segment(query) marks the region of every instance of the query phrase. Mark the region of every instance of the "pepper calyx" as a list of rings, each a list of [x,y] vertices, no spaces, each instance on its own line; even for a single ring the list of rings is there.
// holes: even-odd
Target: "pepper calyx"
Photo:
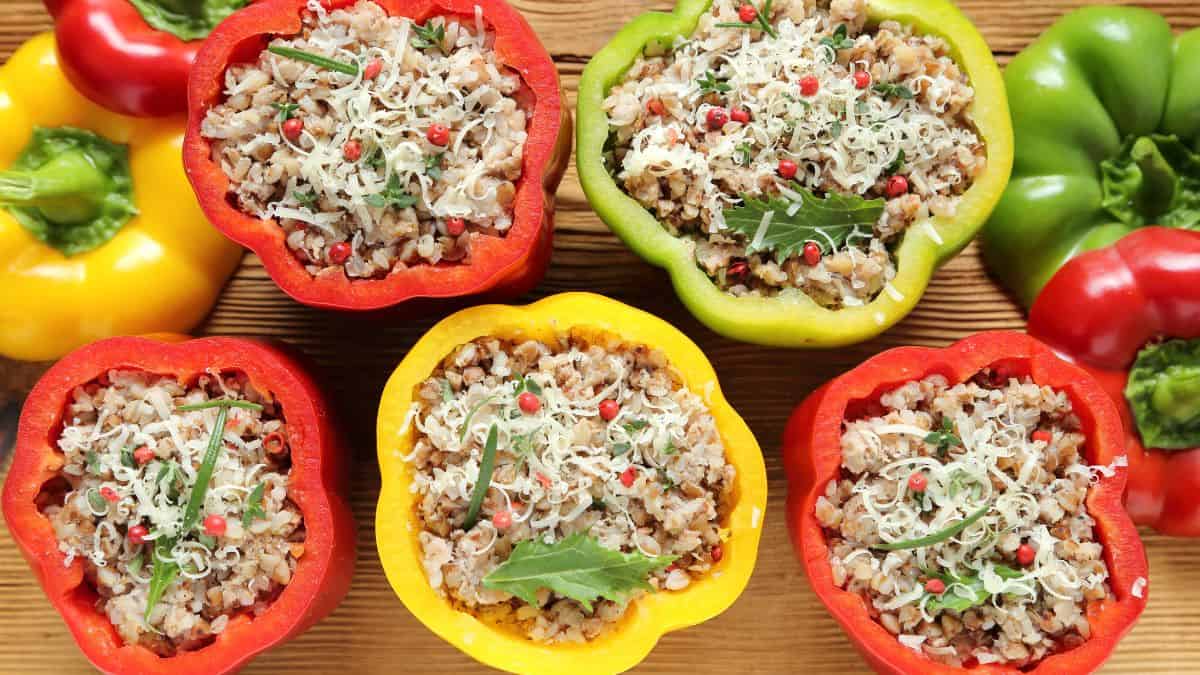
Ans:
[[[1188,228],[1200,227],[1200,156],[1175,135],[1150,134],[1145,136],[1131,137],[1126,140],[1117,156],[1101,163],[1102,208],[1117,221],[1131,227],[1140,227],[1157,224],[1169,227]]]
[[[150,27],[171,34],[185,41],[202,40],[224,19],[247,4],[247,0],[129,0]]]
[[[127,146],[114,143],[90,131],[68,127],[35,128],[30,142],[9,170],[0,173],[0,206],[7,209],[22,226],[38,239],[68,256],[84,253],[105,244],[138,212],[134,200]]]
[[[1200,340],[1180,340],[1176,339],[1146,346],[1139,353],[1130,371],[1125,393],[1143,443],[1148,447],[1170,450],[1187,449],[1200,446]]]

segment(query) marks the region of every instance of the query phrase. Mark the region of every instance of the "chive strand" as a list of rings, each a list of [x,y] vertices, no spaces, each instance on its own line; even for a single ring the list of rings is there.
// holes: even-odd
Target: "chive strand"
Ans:
[[[268,51],[279,56],[312,64],[330,70],[353,76],[358,74],[359,68],[357,64],[343,62],[316,54],[292,48],[279,46],[269,46]]]
[[[498,439],[498,428],[493,424],[490,429],[481,459],[478,477],[463,526],[463,530],[471,530],[477,522],[483,501],[488,491],[494,470]]]
[[[958,534],[987,514],[991,507],[990,502],[963,520],[938,532],[919,538],[870,546],[875,550],[887,551],[922,548],[940,543]]]

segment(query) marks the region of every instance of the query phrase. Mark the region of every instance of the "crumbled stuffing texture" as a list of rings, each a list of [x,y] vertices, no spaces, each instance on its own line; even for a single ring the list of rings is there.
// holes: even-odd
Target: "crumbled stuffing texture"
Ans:
[[[541,590],[537,607],[481,585],[481,579],[507,559],[517,543],[537,536],[550,543],[580,531],[590,533],[606,548],[649,555],[679,555],[677,562],[647,579],[656,590],[680,591],[711,568],[734,482],[734,467],[727,464],[715,421],[699,396],[688,390],[660,351],[603,338],[598,341],[574,334],[551,344],[484,338],[458,347],[439,370],[420,386],[413,415],[418,437],[409,459],[415,467],[425,571],[431,585],[457,605],[515,629],[539,642],[582,642],[596,637],[620,619],[636,595],[621,603],[602,599],[589,616],[578,602]],[[461,529],[477,475],[483,445],[493,424],[500,429],[495,471],[478,525],[469,532]],[[540,386],[542,407],[536,414],[518,413],[514,391],[526,376]],[[620,414],[609,423],[599,416],[599,404],[608,398],[620,402]],[[499,529],[492,520],[499,510],[512,513],[512,526]],[[631,467],[637,474],[630,487],[619,477]],[[465,442],[458,441],[463,423],[470,423]]]
[[[213,155],[231,181],[230,194],[242,210],[261,218],[275,218],[286,234],[286,244],[312,275],[344,274],[352,278],[373,278],[415,265],[465,262],[473,241],[482,236],[503,237],[512,225],[512,207],[522,170],[527,115],[516,97],[522,85],[519,75],[501,64],[493,48],[495,38],[477,7],[475,20],[433,18],[423,28],[404,18],[388,17],[379,5],[366,1],[328,13],[314,1],[299,36],[276,38],[270,43],[360,65],[359,75],[351,76],[263,51],[253,63],[234,65],[225,73],[226,101],[207,112],[201,133],[213,141]],[[445,30],[441,44],[421,49],[417,28],[435,29]],[[303,121],[303,133],[294,143],[283,135],[285,114]],[[448,128],[448,145],[436,145],[427,136],[434,124]],[[377,59],[383,68],[372,80],[364,80],[365,67]],[[360,158],[353,162],[345,153],[346,143],[358,143]],[[289,114],[279,109],[295,105]]]
[[[737,296],[802,292],[826,308],[855,307],[871,300],[897,273],[890,250],[909,227],[932,216],[954,217],[960,196],[986,166],[984,143],[975,132],[969,110],[975,94],[941,37],[915,35],[910,28],[888,20],[877,27],[865,27],[867,0],[775,0],[771,17],[778,39],[762,31],[716,26],[737,21],[741,0],[715,0],[690,40],[680,42],[669,54],[640,57],[605,102],[615,142],[612,169],[619,183],[674,234],[693,240],[696,262],[723,289]],[[793,184],[777,174],[781,159],[797,163],[796,181],[817,194],[837,193],[885,199],[887,182],[893,173],[906,177],[911,191],[886,200],[886,208],[873,229],[855,229],[844,243],[825,238],[817,242],[824,255],[812,266],[799,254],[781,260],[771,251],[749,253],[746,236],[727,227],[723,212],[745,196],[775,196]],[[718,130],[709,130],[706,116],[713,107],[750,112],[749,124],[731,120]],[[831,39],[841,25],[854,45],[836,51],[821,41]],[[877,85],[904,85],[913,96],[909,100],[875,90]],[[699,81],[710,76],[728,87],[727,92],[703,92]],[[800,81],[815,76],[820,86],[815,95],[802,95]],[[853,76],[862,70],[870,74],[870,86],[859,89]],[[902,166],[892,165],[903,153]]]
[[[1109,597],[1108,572],[1085,501],[1092,478],[1106,467],[1089,467],[1082,454],[1086,439],[1065,393],[1013,378],[1003,382],[990,371],[970,382],[952,386],[940,375],[908,383],[880,397],[882,411],[845,423],[842,439],[843,479],[829,482],[825,495],[817,500],[816,515],[827,531],[834,583],[865,598],[874,617],[903,643],[933,660],[956,666],[997,663],[1020,668],[1034,664],[1050,654],[1077,646],[1090,638],[1087,604]],[[940,532],[988,506],[985,516],[955,536],[937,544],[887,552],[869,548],[884,542],[907,541]],[[947,419],[960,442],[939,447],[926,439],[930,431],[940,430]],[[947,584],[944,594],[928,593],[923,585],[936,574]],[[1032,564],[1021,566],[1016,553],[1023,544],[1031,546],[1036,554]],[[929,483],[923,495],[913,490],[907,481],[919,471]]]
[[[303,550],[304,531],[301,514],[287,496],[290,460],[282,411],[269,393],[256,391],[241,373],[205,374],[189,387],[172,378],[130,370],[112,370],[97,381],[74,390],[65,410],[63,429],[57,443],[65,462],[60,474],[68,485],[64,492],[43,491],[44,511],[52,524],[67,565],[82,558],[86,578],[98,593],[97,610],[107,615],[125,644],[141,644],[163,657],[207,646],[237,613],[261,613],[291,579]],[[143,620],[151,577],[153,540],[136,546],[126,534],[133,525],[146,526],[151,536],[176,536],[219,411],[177,412],[175,408],[212,399],[237,399],[263,404],[263,411],[229,408],[223,446],[207,491],[200,519],[215,514],[226,518],[226,534],[204,542],[197,531],[181,537],[169,555],[183,568],[151,612],[149,625]],[[262,515],[243,528],[242,519],[251,491],[263,484]],[[145,447],[154,453],[138,461],[136,452]]]

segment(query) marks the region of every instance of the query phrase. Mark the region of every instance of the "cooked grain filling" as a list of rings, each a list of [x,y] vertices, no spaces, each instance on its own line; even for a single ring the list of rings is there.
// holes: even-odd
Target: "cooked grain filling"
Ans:
[[[827,532],[834,583],[865,598],[873,616],[906,646],[934,660],[956,666],[996,663],[1017,667],[1032,665],[1053,653],[1077,646],[1090,638],[1087,606],[1110,596],[1109,575],[1085,500],[1095,474],[1112,471],[1109,467],[1088,467],[1082,452],[1087,440],[1066,394],[1016,377],[995,385],[990,371],[967,383],[951,385],[940,375],[908,383],[880,397],[881,412],[844,423],[842,479],[830,482],[815,511]],[[932,545],[912,545],[888,552],[871,547],[888,542],[905,542],[941,532],[983,511],[984,515],[957,534]],[[912,487],[925,482],[923,493]]]
[[[662,55],[650,53],[638,59],[603,103],[612,127],[611,169],[622,188],[655,215],[672,234],[692,240],[696,262],[723,290],[738,296],[803,292],[822,306],[836,309],[870,302],[897,274],[891,251],[909,227],[933,216],[954,217],[961,195],[986,166],[984,143],[974,129],[969,109],[976,95],[945,41],[891,21],[867,27],[867,0],[775,0],[768,18],[776,37],[762,30],[717,25],[741,22],[744,0],[715,0],[693,35]],[[788,204],[798,203],[797,183],[814,195],[840,194],[887,200],[877,221],[845,230],[830,226],[788,234],[795,249],[754,243],[759,213],[748,219],[751,229],[731,227],[726,215],[746,198],[785,197]],[[776,208],[773,222],[805,216],[807,209]],[[763,10],[768,3],[754,2],[751,9]],[[807,256],[801,245],[814,244]]]
[[[375,278],[416,265],[463,262],[469,258],[473,241],[482,236],[504,236],[513,224],[512,208],[521,172],[528,115],[516,98],[523,85],[518,74],[501,63],[493,48],[495,40],[478,7],[474,19],[437,17],[420,26],[405,18],[389,17],[376,3],[366,1],[327,13],[320,3],[311,2],[300,35],[274,38],[269,46],[294,49],[358,66],[355,76],[264,50],[253,63],[234,65],[225,74],[225,101],[207,112],[201,133],[213,141],[213,156],[230,180],[230,196],[242,210],[260,218],[274,218],[285,232],[287,245],[312,275],[344,273],[351,278]]]
[[[112,370],[95,382],[75,389],[65,410],[64,427],[57,441],[65,462],[60,474],[67,484],[65,495],[48,485],[42,496],[67,566],[82,558],[87,581],[97,592],[97,610],[106,615],[125,644],[140,644],[163,656],[207,646],[239,613],[261,613],[290,581],[303,550],[304,530],[301,514],[287,496],[290,459],[283,413],[269,392],[256,391],[240,372],[210,373],[187,385],[173,378],[132,370]],[[179,536],[179,528],[216,422],[217,409],[181,412],[177,408],[216,399],[234,399],[261,404],[262,410],[230,408],[220,451],[200,512],[201,523],[213,516],[224,518],[224,534],[209,537],[203,528]],[[160,563],[175,562],[180,570],[145,620],[156,539],[175,537],[177,542]],[[145,534],[144,543],[135,543],[130,531],[137,526]],[[261,500],[251,497],[260,485]]]
[[[688,390],[660,351],[611,339],[572,335],[550,343],[483,338],[457,348],[437,371],[420,385],[413,413],[417,437],[409,460],[414,466],[425,570],[430,584],[461,608],[541,642],[581,642],[595,638],[618,622],[640,591],[620,602],[601,600],[590,614],[577,602],[541,588],[536,606],[481,585],[482,578],[508,559],[517,543],[537,537],[550,544],[576,533],[588,533],[604,548],[648,555],[679,555],[670,567],[652,573],[647,582],[656,590],[681,591],[721,558],[722,524],[726,519],[735,472],[727,462],[714,419],[700,397]],[[462,529],[486,437],[493,424],[500,428],[495,470],[478,525],[469,531]],[[534,414],[519,412],[515,391],[527,379],[540,391],[541,408]],[[621,407],[616,417],[606,422],[599,413],[604,400],[616,401]],[[511,524],[494,522],[500,512],[510,514]],[[468,427],[464,442],[458,442],[464,424]]]

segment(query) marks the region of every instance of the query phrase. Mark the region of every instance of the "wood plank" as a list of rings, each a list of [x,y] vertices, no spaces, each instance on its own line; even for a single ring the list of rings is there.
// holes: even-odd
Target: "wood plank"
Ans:
[[[559,194],[558,230],[552,269],[543,284],[526,300],[565,290],[594,290],[661,315],[693,337],[713,360],[729,397],[757,434],[766,455],[772,493],[757,571],[746,593],[730,611],[705,625],[667,636],[637,672],[650,673],[740,671],[756,673],[859,673],[866,669],[810,590],[788,542],[782,510],[786,488],[777,444],[791,407],[822,382],[883,349],[904,344],[941,345],[981,329],[1021,329],[1021,312],[985,273],[974,245],[939,272],[922,303],[908,319],[876,340],[848,349],[817,353],[751,347],[720,338],[692,318],[679,304],[664,274],[631,254],[590,211],[572,168]],[[405,611],[384,580],[374,546],[372,521],[379,485],[373,446],[374,412],[378,395],[391,369],[437,317],[408,320],[348,317],[319,312],[293,303],[273,286],[255,257],[248,254],[201,333],[276,337],[297,345],[314,358],[344,425],[356,462],[351,493],[360,528],[360,552],[354,588],[336,614],[297,640],[257,660],[246,672],[391,673],[398,668],[427,673],[483,672],[473,662],[429,633]],[[1200,612],[1192,599],[1200,581],[1199,542],[1146,535],[1153,576],[1149,610],[1104,671],[1110,673],[1200,672],[1200,643],[1189,638],[1200,631]],[[89,668],[32,578],[6,530],[0,529],[0,654],[0,673],[89,673]],[[669,0],[516,0],[557,59],[571,102],[584,63],[627,19],[648,8],[669,9]],[[1083,0],[964,0],[961,7],[975,20],[1003,62],[1067,9],[1084,4]],[[0,362],[0,453],[9,450],[13,417],[21,396],[45,365]],[[38,1],[0,2],[0,56],[5,56],[30,35],[50,27]],[[1200,5],[1193,0],[1159,0],[1143,3],[1168,15],[1179,29],[1200,25]]]

